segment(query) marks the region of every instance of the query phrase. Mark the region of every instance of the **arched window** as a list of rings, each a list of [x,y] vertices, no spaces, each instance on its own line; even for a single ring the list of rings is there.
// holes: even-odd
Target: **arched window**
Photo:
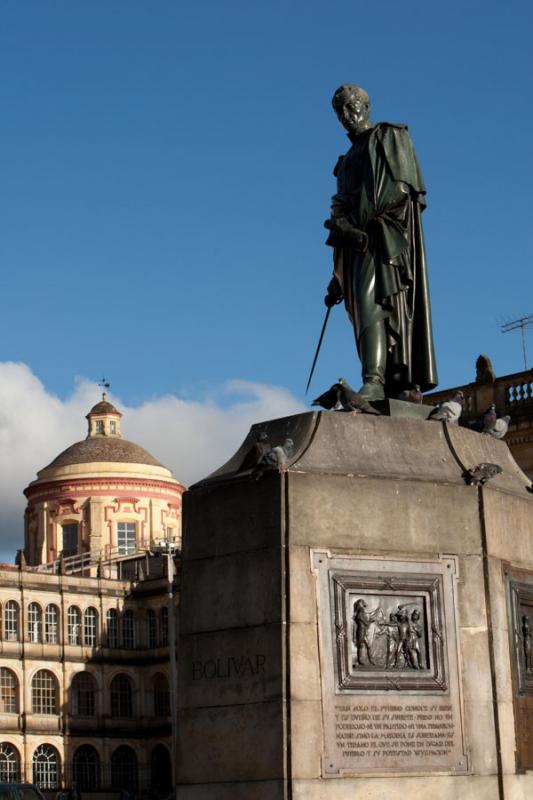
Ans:
[[[57,788],[58,784],[60,763],[58,754],[53,746],[46,744],[42,744],[34,751],[33,758],[33,783],[37,785],[40,789],[48,790]]]
[[[80,791],[87,791],[91,792],[99,789],[100,785],[100,764],[98,754],[94,747],[87,745],[81,745],[75,752],[73,758],[73,780],[76,784],[76,788]]]
[[[114,718],[131,718],[133,715],[133,694],[131,682],[128,676],[124,674],[119,674],[111,681],[111,716]]]
[[[147,610],[148,634],[148,644],[150,649],[154,649],[158,646],[157,635],[157,620],[155,611],[152,609]]]
[[[122,647],[128,649],[133,649],[135,646],[135,625],[134,614],[131,609],[128,609],[123,612],[122,621]]]
[[[84,644],[88,646],[96,646],[97,642],[97,627],[98,615],[95,608],[90,607],[84,611]]]
[[[151,788],[158,797],[168,793],[172,787],[172,777],[170,757],[168,750],[164,745],[159,744],[154,747],[151,757]]]
[[[15,783],[20,781],[20,757],[18,751],[10,744],[3,741],[0,745],[0,783]]]
[[[109,648],[118,648],[118,617],[116,609],[109,609],[106,616],[107,626],[107,643]]]
[[[67,622],[67,636],[69,645],[81,645],[81,614],[79,609],[74,606],[68,607]]]
[[[5,713],[18,713],[19,708],[18,697],[18,681],[16,675],[8,668],[2,667],[0,670],[0,712]]]
[[[154,710],[155,716],[160,717],[170,717],[170,706],[169,685],[166,676],[159,672],[153,679],[153,688]]]
[[[34,643],[38,643],[42,641],[42,612],[40,606],[36,603],[31,603],[28,607],[28,641]]]
[[[18,641],[19,637],[19,606],[15,601],[9,600],[4,607],[4,640],[9,641]]]
[[[44,635],[45,644],[55,644],[59,642],[59,610],[57,606],[51,604],[46,607],[45,612]]]
[[[80,672],[74,676],[71,686],[71,711],[74,716],[93,717],[95,714],[95,707],[96,685],[93,676],[87,672]]]
[[[129,746],[123,745],[117,748],[113,753],[111,759],[111,767],[112,787],[116,792],[124,789],[131,792],[136,790],[138,781],[137,774],[137,759],[134,751]]]
[[[55,677],[49,670],[39,670],[32,679],[32,714],[51,715],[57,714],[57,682]]]
[[[168,645],[168,608],[165,606],[163,606],[160,611],[160,628],[161,640],[160,645],[164,646]]]

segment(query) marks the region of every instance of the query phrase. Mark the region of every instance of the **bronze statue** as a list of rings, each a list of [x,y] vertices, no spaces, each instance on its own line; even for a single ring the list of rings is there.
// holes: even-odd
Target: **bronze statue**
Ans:
[[[331,217],[324,223],[330,232],[327,243],[334,248],[334,274],[325,299],[328,309],[343,298],[354,330],[363,376],[362,394],[369,401],[398,396],[400,392],[417,384],[423,392],[435,387],[438,381],[434,354],[421,213],[425,206],[425,188],[411,140],[406,125],[369,122],[370,102],[368,94],[358,86],[342,85],[335,93],[332,102],[339,121],[348,132],[351,143],[349,151],[338,159],[334,172],[337,179],[337,192],[332,198]]]

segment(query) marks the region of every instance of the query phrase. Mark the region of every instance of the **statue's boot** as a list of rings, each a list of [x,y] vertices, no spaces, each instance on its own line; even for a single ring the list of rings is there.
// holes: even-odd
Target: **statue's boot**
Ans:
[[[384,321],[378,320],[364,330],[359,341],[359,353],[362,364],[363,379],[364,383],[360,391],[361,395],[368,401],[375,401],[385,399],[385,376],[387,353],[387,340]]]

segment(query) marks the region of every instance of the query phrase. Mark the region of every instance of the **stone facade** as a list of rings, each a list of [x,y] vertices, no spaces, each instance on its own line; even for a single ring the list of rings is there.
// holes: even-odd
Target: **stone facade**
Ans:
[[[489,369],[478,369],[476,380],[468,384],[425,395],[424,402],[428,404],[434,404],[450,398],[456,390],[461,390],[465,397],[462,424],[466,425],[480,418],[491,404],[495,404],[499,416],[509,415],[512,419],[505,439],[517,463],[533,482],[533,370],[527,370],[522,372],[496,377],[489,365]],[[477,360],[483,359],[490,365],[490,360],[483,356]]]
[[[175,612],[178,604],[176,559],[181,539],[181,496],[184,489],[161,464],[142,448],[122,438],[119,412],[104,399],[88,413],[88,439],[71,446],[38,474],[38,478],[24,491],[28,499],[24,549],[18,553],[18,566],[0,565],[0,780],[24,780],[37,783],[52,798],[60,786],[78,785],[84,797],[116,798],[123,787],[137,797],[166,797],[172,788],[173,738],[172,646],[175,641]]]

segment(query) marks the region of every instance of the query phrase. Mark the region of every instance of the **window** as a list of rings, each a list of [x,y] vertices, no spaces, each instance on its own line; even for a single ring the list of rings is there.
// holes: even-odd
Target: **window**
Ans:
[[[18,641],[19,637],[19,609],[18,604],[14,601],[9,601],[5,604],[4,611],[4,639],[7,641]]]
[[[156,648],[158,646],[157,635],[157,623],[156,614],[153,609],[149,609],[147,613],[148,629],[148,644],[150,649]]]
[[[102,420],[97,420],[95,424],[95,429],[97,434],[103,434],[104,432],[104,421]]]
[[[120,555],[134,554],[136,551],[136,523],[122,522],[117,523],[117,539],[118,551]]]
[[[118,615],[116,609],[110,609],[107,613],[107,644],[109,648],[118,648]]]
[[[84,644],[88,646],[95,646],[97,643],[97,621],[98,617],[96,609],[90,607],[84,611]]]
[[[45,608],[45,643],[52,644],[58,643],[59,639],[59,628],[58,624],[59,618],[59,611],[56,605],[50,604]]]
[[[122,619],[122,647],[129,649],[133,649],[135,646],[135,623],[133,610],[129,609],[124,611]]]
[[[113,752],[111,759],[111,766],[112,788],[116,791],[123,789],[131,792],[136,790],[137,786],[137,759],[134,751],[128,746],[122,745]]]
[[[100,766],[98,754],[94,747],[87,745],[81,745],[75,752],[73,758],[73,781],[79,791],[85,791],[92,792],[99,789],[100,785]]]
[[[116,422],[114,421],[110,421],[110,433],[112,434],[116,434]]]
[[[57,683],[53,674],[47,670],[39,670],[35,675],[32,681],[32,714],[51,715],[57,714]]]
[[[79,608],[72,606],[68,608],[67,621],[67,636],[69,645],[81,645],[81,614]]]
[[[170,717],[170,703],[169,686],[168,681],[165,675],[159,673],[154,677],[153,684],[154,712],[156,717]]]
[[[114,718],[131,718],[133,715],[133,706],[132,687],[129,677],[123,674],[119,674],[111,681],[111,716]]]
[[[31,603],[28,608],[28,641],[34,643],[38,643],[42,641],[42,614],[40,606],[36,603]]]
[[[20,781],[20,758],[18,752],[11,744],[4,742],[0,743],[0,783],[14,783]]]
[[[40,789],[56,789],[58,785],[59,769],[59,757],[56,750],[52,746],[45,744],[41,744],[35,751],[33,757],[33,783],[37,785]]]
[[[71,708],[73,716],[92,717],[95,715],[95,697],[96,693],[95,686],[95,682],[93,676],[87,672],[80,672],[74,676],[71,686]]]
[[[160,645],[164,646],[168,645],[168,608],[165,606],[161,608],[160,615],[160,622],[161,640]]]
[[[63,534],[63,550],[62,552],[64,556],[68,556],[75,555],[78,551],[78,523],[69,523],[62,526]]]
[[[157,789],[163,793],[171,792],[172,784],[172,772],[169,752],[164,745],[158,744],[153,749],[151,757],[151,785],[153,789]]]
[[[18,681],[15,674],[8,668],[2,667],[0,670],[0,712],[5,713],[18,713]]]

